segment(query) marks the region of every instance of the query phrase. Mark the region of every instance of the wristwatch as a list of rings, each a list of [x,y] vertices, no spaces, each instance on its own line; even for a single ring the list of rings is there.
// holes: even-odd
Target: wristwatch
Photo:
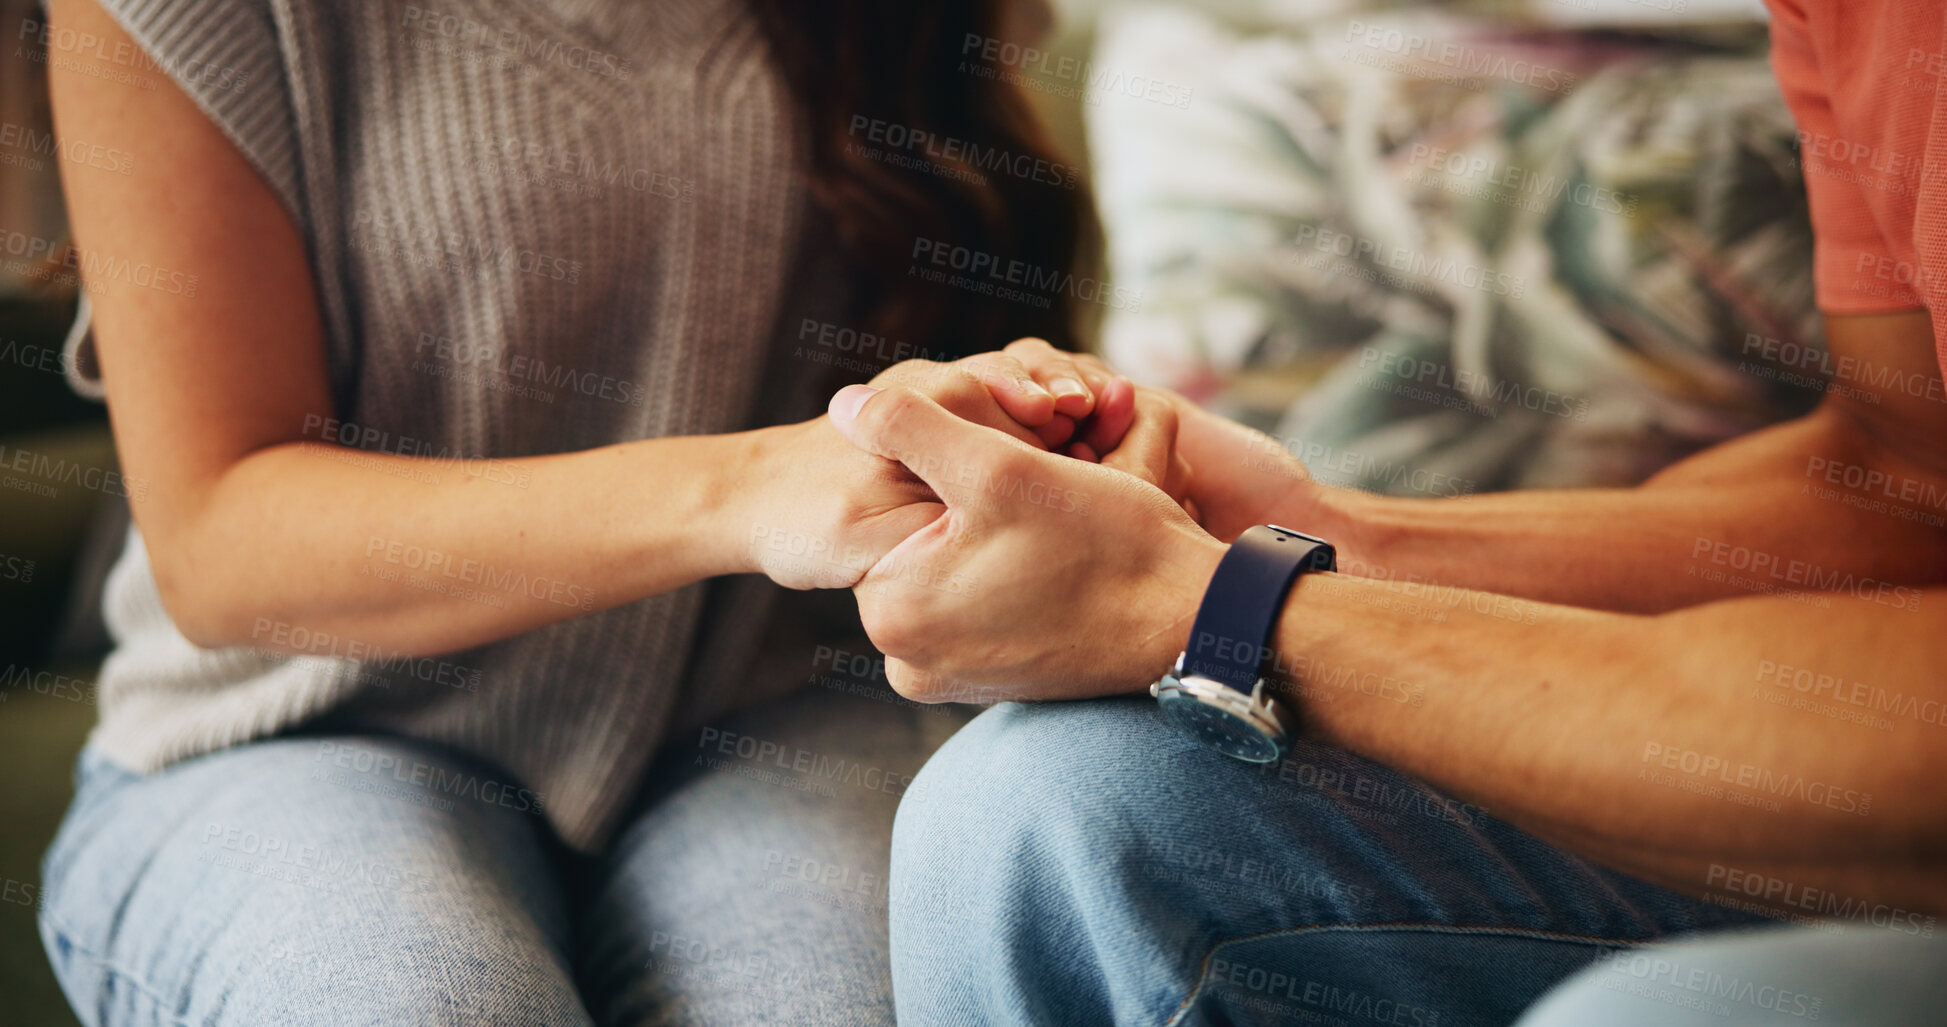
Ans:
[[[1189,643],[1172,670],[1149,688],[1166,718],[1207,746],[1248,762],[1269,763],[1280,759],[1288,749],[1289,722],[1281,705],[1267,694],[1266,666],[1285,597],[1302,572],[1335,570],[1335,550],[1327,541],[1282,527],[1265,525],[1252,527],[1239,536],[1217,566],[1195,619]]]

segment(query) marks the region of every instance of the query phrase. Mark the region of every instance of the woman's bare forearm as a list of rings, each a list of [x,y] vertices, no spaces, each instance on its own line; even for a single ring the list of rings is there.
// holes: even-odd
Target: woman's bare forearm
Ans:
[[[209,486],[194,515],[172,525],[169,546],[151,552],[166,603],[184,633],[201,645],[245,645],[306,651],[321,638],[413,655],[452,651],[675,589],[711,576],[745,569],[729,515],[736,475],[760,433],[646,440],[581,452],[507,460],[441,460],[392,455],[316,442],[293,442],[268,447],[239,460]]]

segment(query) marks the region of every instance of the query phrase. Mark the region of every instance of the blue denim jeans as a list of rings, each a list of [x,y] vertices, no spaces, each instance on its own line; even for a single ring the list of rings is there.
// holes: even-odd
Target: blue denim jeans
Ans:
[[[1280,765],[1257,767],[1208,751],[1162,721],[1150,700],[994,706],[935,754],[902,804],[894,830],[891,911],[894,990],[900,1022],[925,1025],[1365,1023],[1418,1027],[1511,1023],[1552,985],[1605,954],[1667,935],[1763,921],[1600,868],[1369,760],[1327,747],[1301,743]]]
[[[898,798],[927,756],[962,720],[898,701],[809,690],[712,728],[670,740],[638,806],[608,850],[592,859],[564,852],[523,794],[495,769],[432,746],[379,737],[290,737],[248,744],[139,776],[84,752],[78,795],[45,862],[41,931],[58,979],[86,1025],[543,1024],[892,1024],[885,910],[889,833]],[[829,778],[742,754],[747,737],[868,771]]]

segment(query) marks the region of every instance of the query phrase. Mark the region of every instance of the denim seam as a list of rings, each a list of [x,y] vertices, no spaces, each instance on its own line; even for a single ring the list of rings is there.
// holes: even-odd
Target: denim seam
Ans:
[[[1623,944],[1633,946],[1641,944],[1643,939],[1627,939],[1487,925],[1461,925],[1424,922],[1378,922],[1367,924],[1340,924],[1278,929],[1221,940],[1210,946],[1199,963],[1197,981],[1172,1015],[1164,1022],[1163,1027],[1179,1027],[1204,990],[1209,967],[1217,952],[1230,945],[1282,936],[1342,931],[1353,932],[1369,932],[1400,930],[1453,934],[1486,934],[1588,944]]]
[[[168,1018],[168,1022],[179,1027],[197,1027],[190,1021],[170,1011],[174,1007],[140,975],[127,970],[76,941],[74,933],[63,924],[49,911],[43,911],[42,915],[46,924],[73,953],[89,961],[106,974],[125,981],[134,987],[137,992],[154,1004],[157,1013]]]

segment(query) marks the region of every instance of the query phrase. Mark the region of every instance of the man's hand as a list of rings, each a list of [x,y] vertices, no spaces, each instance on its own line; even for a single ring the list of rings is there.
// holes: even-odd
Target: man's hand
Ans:
[[[1193,480],[1186,496],[1200,512],[1200,522],[1214,537],[1229,542],[1253,525],[1273,523],[1316,533],[1323,529],[1314,522],[1313,511],[1326,488],[1313,480],[1302,462],[1271,436],[1212,413],[1172,391],[1143,389],[1167,399],[1178,413],[1177,454],[1191,466],[1203,469]]]
[[[1104,466],[1057,456],[956,416],[918,391],[854,386],[837,393],[830,406],[831,423],[855,446],[911,469],[944,503],[933,519],[876,562],[856,588],[864,625],[887,658],[888,680],[902,694],[921,701],[988,701],[1001,698],[1067,699],[1136,691],[1161,674],[1181,649],[1201,594],[1223,551],[1154,481],[1167,481],[1174,456],[1173,432],[1119,448],[1120,459]],[[1173,427],[1164,406],[1149,412]]]

